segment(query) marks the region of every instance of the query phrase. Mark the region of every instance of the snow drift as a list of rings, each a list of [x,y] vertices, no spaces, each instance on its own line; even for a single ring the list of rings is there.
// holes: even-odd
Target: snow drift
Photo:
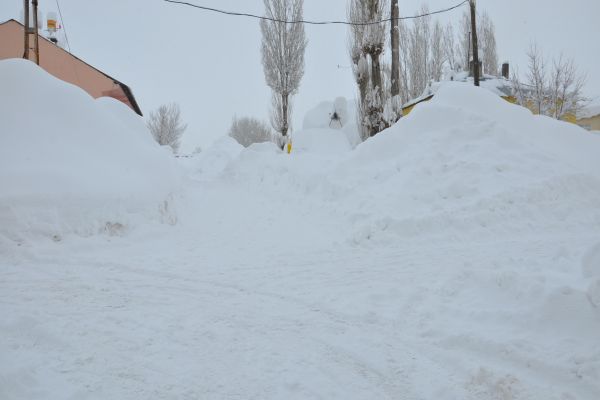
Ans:
[[[143,219],[166,217],[173,221],[173,215],[167,215],[169,206],[165,202],[177,184],[176,166],[166,150],[161,148],[153,141],[142,120],[125,105],[113,99],[95,100],[79,88],[54,78],[31,62],[16,59],[0,61],[2,126],[0,143],[0,235],[16,239],[35,234],[50,236],[57,240],[65,233],[74,232],[85,235],[93,234],[103,230],[120,231],[143,215]]]

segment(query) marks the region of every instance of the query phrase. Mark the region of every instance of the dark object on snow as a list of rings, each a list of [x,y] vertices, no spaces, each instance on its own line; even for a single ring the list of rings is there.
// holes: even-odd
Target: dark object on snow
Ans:
[[[342,122],[340,117],[336,110],[331,114],[329,126],[331,128],[333,123],[336,122],[339,124],[339,128],[342,128]]]

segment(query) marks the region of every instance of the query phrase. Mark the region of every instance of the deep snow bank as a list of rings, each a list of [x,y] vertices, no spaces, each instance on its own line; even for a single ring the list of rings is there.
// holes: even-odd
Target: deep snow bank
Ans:
[[[121,103],[112,99],[95,100],[79,88],[54,78],[31,62],[14,59],[0,62],[0,77],[2,84],[0,95],[1,128],[0,147],[0,236],[18,239],[33,234],[47,235],[57,239],[65,233],[72,232],[87,235],[106,230],[115,233],[122,230],[139,218],[165,217],[172,221],[174,216],[169,214],[167,198],[177,185],[176,165],[167,151],[156,144],[145,127],[143,120]]]
[[[596,212],[600,199],[600,138],[574,125],[534,115],[524,108],[512,105],[490,92],[460,83],[446,83],[431,101],[417,106],[413,112],[394,126],[359,146],[350,158],[341,163],[335,181],[347,187],[357,187],[355,212],[364,215],[365,230],[362,237],[389,236],[393,231],[402,236],[439,235],[441,225],[450,228],[455,239],[477,236],[491,237],[500,234],[535,232],[544,228],[559,230],[580,224],[600,226],[600,215]]]

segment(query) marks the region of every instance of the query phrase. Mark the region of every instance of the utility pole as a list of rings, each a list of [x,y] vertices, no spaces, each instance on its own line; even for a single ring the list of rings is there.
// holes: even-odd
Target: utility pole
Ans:
[[[38,0],[32,0],[33,7],[34,21],[34,40],[35,56],[36,64],[38,65],[40,64],[39,43],[39,39],[38,30],[39,26],[38,15]]]
[[[399,101],[397,96],[400,96],[400,77],[399,75],[400,71],[399,36],[399,15],[398,0],[392,0],[391,3],[391,49],[392,53],[391,70],[391,94],[393,101]]]
[[[24,49],[23,58],[25,59],[29,59],[29,18],[29,8],[30,10],[29,4],[29,0],[24,0],[24,22],[23,20],[24,26]]]
[[[471,18],[472,41],[473,53],[473,62],[474,82],[475,86],[480,86],[480,73],[478,51],[477,26],[476,25],[476,0],[470,0]]]
[[[38,0],[31,0],[33,7],[32,11],[30,5],[30,0],[24,0],[24,37],[24,49],[23,58],[29,60],[30,60],[31,51],[30,42],[30,35],[34,34],[34,46],[35,60],[36,64],[40,65],[39,39],[38,34],[39,29],[38,8]],[[33,13],[33,27],[30,26],[30,13]]]

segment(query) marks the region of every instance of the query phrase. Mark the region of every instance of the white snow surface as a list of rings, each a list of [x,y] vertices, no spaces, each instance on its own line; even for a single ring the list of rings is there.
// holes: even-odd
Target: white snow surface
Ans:
[[[598,400],[600,392],[600,161],[600,138],[572,125],[537,116],[485,90],[459,83],[443,84],[432,101],[418,105],[411,114],[386,131],[351,150],[331,151],[331,137],[313,132],[305,149],[286,154],[270,143],[243,148],[227,138],[182,163],[186,186],[174,193],[177,224],[143,223],[119,235],[65,235],[60,242],[43,237],[29,240],[0,239],[0,399],[317,399]],[[102,197],[104,180],[92,188]]]
[[[0,141],[0,235],[18,240],[33,235],[51,236],[57,239],[68,233],[91,235],[106,229],[126,228],[140,220],[145,221],[149,218],[175,217],[166,213],[168,198],[177,186],[179,172],[173,158],[153,140],[142,119],[119,101],[109,98],[95,100],[79,88],[56,79],[32,63],[24,60],[0,61],[0,76],[2,87],[0,94],[1,125]]]

